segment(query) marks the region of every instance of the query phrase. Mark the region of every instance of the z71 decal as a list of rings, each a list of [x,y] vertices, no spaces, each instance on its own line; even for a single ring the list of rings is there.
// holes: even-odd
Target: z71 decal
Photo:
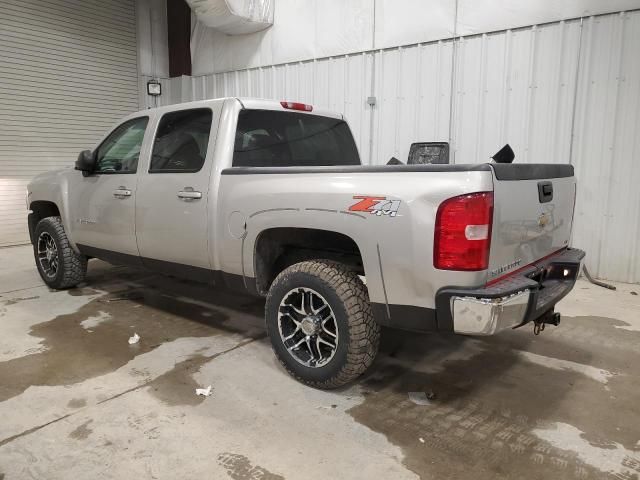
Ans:
[[[367,212],[378,216],[387,215],[391,217],[395,217],[400,206],[401,200],[395,200],[387,199],[387,197],[377,196],[354,195],[353,199],[359,201],[349,207],[349,211],[356,212]]]

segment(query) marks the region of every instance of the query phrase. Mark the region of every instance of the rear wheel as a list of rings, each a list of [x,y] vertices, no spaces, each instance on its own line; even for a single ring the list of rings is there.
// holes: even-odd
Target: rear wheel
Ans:
[[[87,267],[87,258],[72,249],[67,237],[60,217],[46,217],[37,224],[34,235],[34,255],[39,274],[45,283],[51,288],[62,289],[73,287],[83,281],[86,275]]]
[[[266,303],[266,323],[273,349],[280,362],[293,377],[310,386],[327,389],[339,387],[357,378],[373,363],[379,346],[380,328],[373,318],[366,288],[356,274],[343,265],[324,260],[298,262],[279,274],[271,286]]]

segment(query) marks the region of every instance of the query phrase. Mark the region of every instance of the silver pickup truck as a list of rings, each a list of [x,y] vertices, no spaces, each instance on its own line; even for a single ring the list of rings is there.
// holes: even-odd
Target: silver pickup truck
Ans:
[[[88,259],[97,258],[119,264],[129,264],[266,297],[266,326],[276,355],[288,372],[301,381],[319,388],[335,388],[359,376],[372,364],[378,349],[381,325],[411,330],[487,335],[533,322],[535,330],[560,321],[553,306],[573,288],[585,252],[569,247],[576,188],[571,164],[489,164],[362,166],[350,129],[341,115],[297,103],[227,97],[142,111],[125,118],[91,151],[80,152],[75,168],[38,175],[28,186],[29,227],[38,271],[46,284],[55,289],[71,288],[85,279]]]

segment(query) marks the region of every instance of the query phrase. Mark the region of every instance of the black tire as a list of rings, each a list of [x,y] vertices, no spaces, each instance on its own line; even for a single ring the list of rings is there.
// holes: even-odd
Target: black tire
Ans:
[[[56,289],[66,289],[76,286],[85,279],[87,268],[87,257],[75,252],[71,246],[67,237],[60,217],[54,216],[41,219],[36,226],[33,240],[35,262],[42,280],[50,287]],[[48,268],[49,264],[40,260],[39,249],[45,241],[50,239],[55,243],[56,251],[55,257],[57,261],[55,272]]]
[[[362,375],[373,362],[378,351],[380,339],[380,327],[374,319],[369,301],[367,289],[358,276],[345,266],[326,260],[312,260],[295,264],[282,271],[273,282],[268,293],[265,309],[267,329],[273,349],[278,359],[290,375],[305,384],[319,389],[332,389],[344,385]],[[279,328],[279,315],[281,303],[290,292],[298,288],[311,289],[321,295],[333,312],[338,339],[334,354],[325,364],[318,366],[307,366],[299,362],[287,348]]]

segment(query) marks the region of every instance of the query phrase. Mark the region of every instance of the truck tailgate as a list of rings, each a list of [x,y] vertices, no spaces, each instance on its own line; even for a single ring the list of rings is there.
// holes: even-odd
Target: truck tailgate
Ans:
[[[572,165],[542,164],[492,164],[494,179],[494,209],[488,275],[489,282],[526,265],[530,264],[568,246],[570,238],[575,198],[576,183]]]

